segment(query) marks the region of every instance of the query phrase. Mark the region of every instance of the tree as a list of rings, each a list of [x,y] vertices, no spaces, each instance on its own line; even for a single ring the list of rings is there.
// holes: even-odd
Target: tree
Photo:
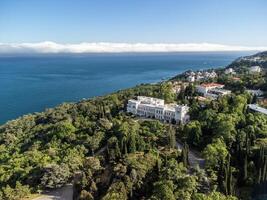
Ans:
[[[218,137],[223,137],[224,141],[226,141],[227,144],[230,145],[235,141],[235,138],[237,133],[235,128],[235,124],[236,122],[234,116],[228,115],[230,114],[219,113],[216,118],[215,120],[214,135],[216,135]]]
[[[201,125],[199,121],[192,121],[187,124],[186,125],[184,129],[184,132],[187,139],[187,143],[188,143],[195,146],[199,146],[201,144],[202,140],[202,134]]]
[[[176,200],[176,199],[173,193],[174,189],[174,186],[172,181],[162,180],[164,181],[159,181],[155,183],[154,182],[154,187],[152,195],[150,199],[153,200]]]
[[[2,193],[3,200],[18,200],[22,199],[26,197],[31,193],[28,185],[23,185],[19,182],[16,182],[15,188],[11,188],[8,184],[7,186],[3,188],[3,195]],[[1,193],[0,196],[1,198]]]
[[[230,156],[228,153],[228,158],[226,164],[226,166],[224,168],[224,182],[223,180],[224,193],[227,195],[232,195],[234,191],[233,192],[234,188],[233,189],[234,185],[234,184],[232,172],[232,168],[230,162]]]
[[[169,148],[175,148],[176,146],[176,141],[175,130],[170,124],[167,129],[167,133],[168,141]]]
[[[119,147],[119,144],[118,139],[114,136],[112,137],[108,140],[107,148],[108,154],[110,160],[114,160],[121,157],[121,151]]]
[[[61,165],[55,164],[51,164],[47,166],[46,166],[44,170],[44,173],[41,179],[41,185],[46,188],[58,188],[62,186],[67,182],[71,175],[69,169],[69,167],[65,164],[59,164]]]
[[[162,179],[172,180],[175,183],[180,181],[180,177],[181,179],[187,171],[187,170],[183,164],[182,163],[178,163],[175,159],[169,159],[171,160],[167,160],[167,163],[166,161],[165,166],[161,167],[161,171],[160,176]]]
[[[64,139],[68,141],[71,141],[75,139],[76,137],[74,133],[76,129],[75,128],[72,124],[73,123],[71,123],[67,121],[63,122],[60,122],[56,124],[53,128],[52,133],[54,135],[59,139]]]
[[[225,144],[222,138],[215,138],[212,143],[206,146],[206,147],[203,151],[203,155],[206,161],[206,168],[208,169],[217,170],[220,168],[220,164],[223,163],[225,163],[226,156],[228,155],[228,152]]]
[[[196,89],[194,85],[193,84],[189,84],[188,87],[185,88],[185,93],[184,91],[185,95],[186,96],[193,97],[195,94]]]
[[[122,181],[117,181],[119,182],[116,182],[112,184],[111,185],[108,190],[107,194],[101,199],[105,200],[119,200],[117,199],[123,200],[127,200],[127,191],[125,185]]]
[[[186,142],[183,146],[182,153],[182,160],[185,167],[188,167],[189,163],[189,147],[187,143]]]
[[[174,94],[172,90],[172,85],[169,81],[168,83],[164,82],[166,83],[162,83],[160,87],[160,97],[162,98],[168,103],[172,102],[174,99]]]

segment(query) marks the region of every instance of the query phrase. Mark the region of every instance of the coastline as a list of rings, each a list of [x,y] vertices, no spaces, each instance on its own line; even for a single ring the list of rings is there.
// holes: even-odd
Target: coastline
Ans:
[[[97,96],[107,95],[121,89],[126,89],[144,83],[156,83],[167,79],[188,70],[207,69],[217,66],[219,67],[224,66],[236,59],[241,53],[235,52],[233,56],[231,53],[223,54],[214,52],[209,54],[201,53],[194,53],[192,57],[191,53],[161,54],[136,54],[132,55],[124,54],[118,54],[113,57],[112,55],[100,55],[87,57],[87,55],[70,55],[71,57],[64,56],[59,58],[55,55],[50,59],[49,54],[42,58],[38,58],[37,54],[34,58],[29,57],[25,58],[0,58],[0,67],[6,72],[0,74],[0,83],[3,87],[0,90],[2,97],[0,100],[0,109],[3,114],[0,117],[0,124],[3,124],[9,120],[15,119],[25,114],[29,114],[35,112],[41,112],[48,108],[52,108],[65,102],[71,103],[79,101],[84,98],[91,98]]]

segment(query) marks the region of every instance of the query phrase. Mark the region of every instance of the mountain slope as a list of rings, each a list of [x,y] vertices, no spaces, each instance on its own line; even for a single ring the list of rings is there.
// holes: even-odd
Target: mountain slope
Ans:
[[[260,52],[250,56],[241,57],[237,59],[228,66],[228,68],[230,67],[234,68],[245,67],[249,67],[255,65],[261,66],[262,67],[266,69],[267,67],[267,51],[263,51],[265,52]]]

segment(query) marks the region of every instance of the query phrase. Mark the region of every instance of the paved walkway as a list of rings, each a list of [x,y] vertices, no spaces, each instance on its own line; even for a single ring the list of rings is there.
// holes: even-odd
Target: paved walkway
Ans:
[[[204,169],[205,165],[205,160],[199,156],[191,150],[189,150],[188,161],[189,159],[189,165],[192,167],[196,167],[197,165],[202,169]],[[176,145],[179,150],[182,150],[183,146],[180,142],[179,143],[177,140]]]
[[[67,184],[67,185],[57,189],[51,191],[45,192],[40,196],[33,199],[34,200],[73,200],[73,185],[71,184]]]

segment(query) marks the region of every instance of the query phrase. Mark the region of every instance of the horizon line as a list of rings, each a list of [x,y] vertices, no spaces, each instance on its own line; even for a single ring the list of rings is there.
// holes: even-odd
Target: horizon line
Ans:
[[[60,43],[49,41],[42,41],[44,42],[26,43],[0,43],[0,54],[27,53],[36,53],[45,54],[49,53],[53,54],[62,53],[72,53],[76,54],[83,53],[149,53],[188,52],[210,52],[245,51],[263,51],[267,50],[267,47],[263,46],[250,46],[228,45],[213,43],[209,43],[205,42],[201,43],[127,43],[105,42],[92,42],[70,43]]]

